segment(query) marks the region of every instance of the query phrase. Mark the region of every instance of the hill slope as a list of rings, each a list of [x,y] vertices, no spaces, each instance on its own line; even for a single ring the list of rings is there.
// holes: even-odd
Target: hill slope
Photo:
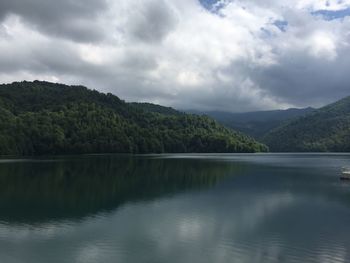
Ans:
[[[323,152],[327,151],[342,152],[350,152],[350,96],[337,102],[324,107],[313,112],[303,117],[298,118],[283,125],[272,131],[263,138],[263,141],[267,143],[272,151],[290,152],[295,151],[300,151],[304,152],[308,151],[315,152]]]
[[[292,108],[285,110],[259,111],[255,112],[237,113],[223,112],[215,111],[203,112],[202,114],[208,115],[216,120],[220,123],[226,126],[244,133],[257,139],[261,139],[267,133],[276,128],[289,119],[305,115],[313,111],[315,109],[311,108],[297,109]],[[191,112],[195,113],[194,111]]]
[[[79,153],[151,153],[174,152],[244,152],[267,151],[265,146],[244,135],[225,128],[210,118],[180,113],[176,114],[166,114],[144,110],[136,105],[128,104],[111,94],[105,94],[90,90],[81,86],[70,86],[45,82],[33,81],[35,82],[18,82],[0,86],[0,155],[70,154]]]
[[[170,107],[166,107],[150,103],[139,103],[133,102],[128,104],[138,109],[148,112],[158,113],[166,115],[176,115],[178,116],[183,114],[183,112],[178,111]]]

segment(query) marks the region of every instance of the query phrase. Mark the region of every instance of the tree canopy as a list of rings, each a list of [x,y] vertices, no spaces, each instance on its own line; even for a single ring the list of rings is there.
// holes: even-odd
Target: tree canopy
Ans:
[[[302,117],[297,118],[286,123],[267,134],[262,140],[267,143],[272,151],[287,152],[350,152],[350,96],[339,101],[312,112]]]
[[[28,155],[98,153],[149,153],[214,152],[254,152],[267,151],[267,147],[244,135],[224,127],[209,117],[182,113],[173,109],[151,104],[131,104],[123,101],[111,94],[104,94],[94,90],[90,90],[82,86],[71,86],[46,82],[36,81],[32,82],[18,82],[0,85],[0,155]]]

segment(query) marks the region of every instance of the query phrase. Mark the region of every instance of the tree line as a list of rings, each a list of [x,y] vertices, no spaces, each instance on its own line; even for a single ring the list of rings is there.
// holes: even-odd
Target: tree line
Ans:
[[[224,127],[208,117],[182,113],[171,109],[155,105],[145,104],[146,110],[140,105],[126,103],[113,94],[105,94],[79,86],[71,86],[46,82],[33,81],[35,82],[17,82],[0,86],[0,155],[38,155],[94,153],[181,153],[196,152],[200,153],[209,152],[254,152],[267,151],[267,147],[244,135]],[[149,110],[153,108],[157,111]]]

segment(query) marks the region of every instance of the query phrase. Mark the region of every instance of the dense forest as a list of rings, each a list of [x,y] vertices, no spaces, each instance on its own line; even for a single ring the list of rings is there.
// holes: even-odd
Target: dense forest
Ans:
[[[272,151],[285,152],[340,152],[350,152],[350,96],[339,101],[312,112],[302,117],[297,118],[286,123],[267,134],[262,140],[268,145]]]
[[[0,155],[36,155],[59,154],[98,153],[148,153],[213,152],[254,152],[267,151],[267,147],[244,135],[224,127],[209,117],[182,113],[169,108],[148,104],[133,104],[124,102],[112,94],[104,94],[94,90],[90,90],[82,86],[71,86],[46,82],[36,81],[32,82],[18,82],[0,85]]]

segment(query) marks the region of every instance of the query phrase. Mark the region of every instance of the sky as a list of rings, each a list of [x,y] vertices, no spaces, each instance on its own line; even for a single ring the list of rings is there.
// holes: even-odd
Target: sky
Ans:
[[[0,0],[0,83],[27,80],[44,80],[68,84],[84,85],[89,88],[112,93],[127,101],[147,101],[181,109],[214,110],[239,112],[313,106],[318,107],[350,95],[350,0],[245,0],[59,0]]]

